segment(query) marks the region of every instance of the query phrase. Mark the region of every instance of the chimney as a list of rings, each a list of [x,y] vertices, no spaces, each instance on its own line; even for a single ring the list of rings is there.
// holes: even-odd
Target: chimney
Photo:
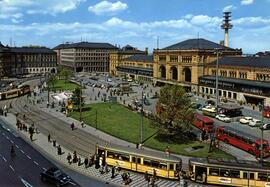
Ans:
[[[218,43],[223,46],[224,46],[224,40],[222,40]]]

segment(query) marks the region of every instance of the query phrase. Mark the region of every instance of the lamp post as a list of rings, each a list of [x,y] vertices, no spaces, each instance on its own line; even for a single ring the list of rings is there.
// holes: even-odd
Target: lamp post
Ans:
[[[263,127],[264,119],[263,113],[263,109],[264,105],[262,104],[260,108],[261,114],[261,123],[260,127],[261,133],[261,138],[260,153],[260,160],[263,165],[263,129],[264,131]]]
[[[216,88],[216,113],[218,116],[218,111],[219,97],[218,82],[218,77],[219,63],[219,56],[221,53],[219,50],[219,48],[216,48],[214,54],[216,54],[216,59],[217,57],[216,64],[216,86],[215,84]]]
[[[48,72],[47,77],[47,98],[48,104],[50,102],[50,98],[49,94],[50,90],[49,86],[50,80],[50,75]]]
[[[79,118],[81,123],[82,121],[82,81],[80,81],[80,93],[79,104],[80,110],[79,113],[80,111],[80,115]]]
[[[143,123],[143,119],[144,115],[143,112],[144,114],[143,110],[144,104],[144,99],[145,95],[143,91],[142,92],[142,100],[141,115],[141,121],[140,136],[140,142],[142,145],[143,141],[143,129],[144,131]]]

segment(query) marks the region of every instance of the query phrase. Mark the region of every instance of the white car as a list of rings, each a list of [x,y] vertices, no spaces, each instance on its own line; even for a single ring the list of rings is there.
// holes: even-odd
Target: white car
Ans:
[[[227,123],[231,122],[231,118],[230,118],[223,114],[219,114],[214,117],[219,120],[225,122],[229,122]]]
[[[240,121],[239,119],[240,123],[245,124],[250,124],[248,123],[254,119],[251,117],[243,117],[245,118],[241,118]]]
[[[253,120],[249,122],[249,126],[254,127],[258,127],[262,125],[262,124],[261,120],[255,119],[253,119]]]

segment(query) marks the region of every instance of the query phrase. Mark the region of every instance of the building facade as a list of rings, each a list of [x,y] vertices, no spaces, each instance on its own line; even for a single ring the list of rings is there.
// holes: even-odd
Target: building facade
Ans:
[[[234,49],[203,39],[200,38],[196,39],[191,39],[169,46],[162,49],[154,49],[153,79],[154,83],[158,85],[163,84],[175,84],[184,86],[188,90],[197,93],[199,90],[199,77],[203,76],[205,70],[204,66],[207,64],[212,62],[217,59],[217,51],[220,56],[238,56],[242,54],[242,49]]]
[[[56,60],[57,60],[56,53],[52,50],[48,48],[44,47],[7,47],[9,46],[4,47],[2,46],[0,50],[0,62],[2,69],[3,76],[19,76],[29,74],[44,74],[48,72],[52,73],[56,72],[56,65],[57,67]]]
[[[71,69],[75,72],[109,72],[109,54],[114,51],[118,51],[118,48],[108,43],[98,43],[82,42],[78,42],[80,43],[65,44],[60,50],[60,65],[67,67]]]
[[[219,80],[218,78],[219,86],[219,96],[221,99],[232,100],[237,101],[241,103],[248,103],[257,105],[260,104],[270,105],[270,57],[224,57],[219,60],[219,66],[218,70]],[[200,77],[199,80],[200,85],[199,92],[200,94],[211,97],[215,97],[216,73],[216,60],[215,62],[205,65],[205,75]]]
[[[138,54],[126,58],[121,61],[116,68],[116,74],[120,76],[120,77],[124,77],[125,79],[129,79],[136,80],[142,82],[152,82],[153,80],[153,55],[139,54]]]
[[[145,51],[141,51],[129,45],[127,45],[123,47],[123,48],[116,51],[110,53],[110,59],[109,57],[110,62],[109,71],[110,75],[114,76],[118,76],[118,74],[117,67],[120,66],[123,60],[133,55],[137,55],[135,54],[142,55],[146,55],[148,54],[148,50],[146,47]]]

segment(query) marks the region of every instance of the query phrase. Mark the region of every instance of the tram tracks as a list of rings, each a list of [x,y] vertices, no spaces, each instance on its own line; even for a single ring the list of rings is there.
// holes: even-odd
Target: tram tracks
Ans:
[[[40,132],[46,135],[51,134],[52,138],[55,138],[57,142],[71,151],[76,150],[80,154],[84,156],[88,156],[90,152],[91,153],[95,153],[95,146],[97,142],[104,142],[97,137],[90,134],[84,131],[79,128],[73,131],[70,128],[70,124],[68,124],[64,121],[60,119],[33,106],[29,103],[26,97],[20,97],[22,98],[17,98],[13,100],[13,106],[12,111],[16,114],[20,114],[18,115],[23,121],[22,116],[25,114],[27,122],[34,123],[37,128],[38,128]]]

